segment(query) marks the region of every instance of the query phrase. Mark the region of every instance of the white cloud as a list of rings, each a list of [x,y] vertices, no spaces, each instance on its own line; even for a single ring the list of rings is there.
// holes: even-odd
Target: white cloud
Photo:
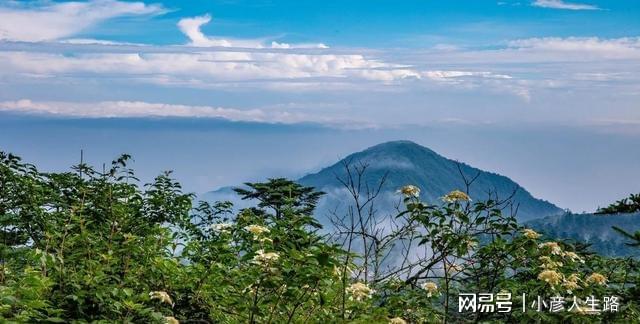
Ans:
[[[107,20],[118,17],[125,16],[156,15],[165,12],[161,6],[153,4],[149,5],[142,2],[128,2],[113,0],[93,0],[86,2],[76,2],[48,3],[43,6],[34,7],[28,4],[20,4],[16,2],[0,5],[0,40],[35,42],[57,40],[75,35],[89,28]]]
[[[32,79],[61,76],[65,78],[130,80],[128,82],[150,83],[167,87],[178,87],[220,89],[257,89],[282,92],[318,92],[325,91],[338,92],[369,91],[396,92],[410,89],[414,87],[444,86],[469,89],[485,86],[491,88],[514,89],[501,84],[513,79],[509,74],[486,71],[420,69],[411,65],[392,63],[366,57],[360,54],[297,53],[291,50],[259,50],[245,51],[241,49],[223,50],[210,50],[193,52],[183,48],[176,52],[156,51],[149,47],[135,47],[134,52],[122,51],[118,53],[78,53],[73,55],[39,52],[0,51],[0,76],[11,75]],[[505,91],[521,97],[523,93],[518,85],[518,91]]]
[[[211,15],[206,15],[197,17],[181,19],[178,23],[179,28],[190,40],[190,45],[200,47],[213,47],[217,46],[224,47],[249,47],[247,48],[261,47],[261,41],[248,40],[234,40],[220,39],[206,36],[201,30],[201,26],[205,25],[211,21]]]
[[[421,74],[433,80],[447,80],[459,78],[470,77],[477,77],[499,79],[511,79],[512,77],[508,75],[502,74],[498,74],[490,72],[484,71],[475,72],[473,71],[460,71],[450,70],[446,71],[438,70],[432,71],[426,71]]]
[[[617,72],[613,73],[607,72],[599,72],[595,73],[587,72],[580,72],[573,75],[573,80],[588,81],[605,82],[618,81],[628,79],[632,76],[630,72]]]
[[[77,45],[118,45],[139,46],[146,46],[145,44],[125,42],[119,42],[104,40],[85,38],[72,38],[70,39],[66,39],[59,41],[61,43]]]
[[[576,10],[600,10],[600,8],[596,6],[587,4],[573,3],[567,2],[560,0],[537,0],[532,3],[532,6],[555,9]]]
[[[527,64],[562,62],[574,65],[581,64],[588,62],[595,64],[613,63],[619,60],[640,60],[640,37],[607,38],[589,37],[546,37],[542,38],[532,38],[515,40],[507,42],[506,46],[484,49],[458,50],[445,52],[435,51],[419,52],[408,57],[414,65],[424,62],[429,62],[433,64],[467,66],[491,66],[520,63]],[[546,72],[542,67],[534,69],[537,74]],[[586,64],[582,68],[590,68]],[[634,65],[627,64],[627,68]]]
[[[356,91],[363,91],[389,94],[451,91],[487,94],[509,95],[531,103],[541,91],[564,90],[591,87],[619,86],[620,91],[632,91],[640,82],[640,38],[626,38],[610,39],[569,37],[565,38],[533,38],[512,41],[499,48],[467,50],[463,48],[451,49],[445,52],[437,50],[409,51],[396,50],[392,52],[351,49],[333,49],[319,50],[219,47],[208,48],[137,46],[123,46],[90,40],[70,41],[74,44],[59,44],[52,48],[46,44],[32,44],[15,47],[9,43],[0,44],[0,82],[11,80],[11,84],[92,82],[107,85],[114,83],[143,83],[170,88],[210,89],[228,91],[276,92],[291,94],[302,92],[347,95]]]
[[[208,24],[212,19],[211,15],[207,15],[190,18],[184,18],[179,21],[178,24],[179,29],[188,37],[190,41],[189,45],[197,47],[225,47],[248,48],[266,48],[268,47],[281,49],[302,48],[329,48],[323,44],[295,44],[279,43],[274,41],[270,42],[270,46],[265,44],[265,40],[261,39],[242,39],[220,38],[205,35],[200,28],[204,25]]]
[[[179,52],[165,53],[160,52],[92,53],[78,54],[71,56],[60,54],[10,51],[0,52],[0,66],[5,72],[28,73],[43,75],[77,73],[92,73],[105,76],[112,75],[122,75],[146,77],[155,76],[180,81],[222,82],[264,80],[285,80],[323,78],[380,81],[392,81],[407,78],[420,78],[420,73],[405,66],[368,59],[358,54],[310,54],[267,52],[243,52],[235,49],[234,51]]]
[[[532,38],[512,41],[508,43],[511,47],[523,49],[532,49],[550,51],[574,51],[586,53],[595,53],[604,54],[611,57],[624,56],[637,57],[640,51],[640,37],[630,37],[611,39],[603,39],[595,37],[571,37],[565,38],[549,37],[543,38]]]
[[[120,118],[143,117],[208,118],[218,118],[233,121],[269,123],[282,123],[286,124],[308,122],[339,126],[347,123],[351,124],[354,122],[312,116],[302,113],[296,113],[280,110],[272,110],[253,109],[247,110],[207,106],[198,106],[156,103],[137,101],[117,101],[81,102],[33,101],[28,99],[0,102],[0,111],[44,115],[53,115],[65,117],[86,118]]]

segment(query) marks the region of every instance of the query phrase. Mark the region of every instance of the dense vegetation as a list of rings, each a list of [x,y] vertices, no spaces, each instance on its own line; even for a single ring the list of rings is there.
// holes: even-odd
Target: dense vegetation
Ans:
[[[43,173],[12,155],[0,152],[0,321],[5,322],[273,323],[340,322],[406,323],[471,322],[639,322],[638,264],[635,260],[607,258],[585,252],[584,246],[564,242],[542,241],[540,234],[517,224],[514,216],[501,213],[507,202],[496,199],[477,201],[468,196],[470,181],[465,181],[466,188],[454,188],[435,205],[421,201],[419,187],[407,185],[398,194],[402,201],[397,214],[387,218],[375,218],[373,203],[377,194],[376,187],[361,186],[356,176],[341,180],[353,197],[353,204],[345,215],[334,215],[332,235],[320,234],[313,212],[322,193],[284,179],[273,179],[263,183],[252,183],[236,192],[244,199],[257,200],[256,207],[244,209],[234,214],[228,202],[193,204],[193,196],[183,192],[168,172],[157,177],[153,183],[141,186],[133,171],[127,167],[128,156],[121,157],[100,172],[82,163],[67,173]],[[514,308],[509,312],[458,312],[458,293],[510,294]],[[574,296],[580,307],[569,311],[522,311],[522,293],[548,300],[558,295],[568,309]],[[589,310],[589,297],[619,296],[619,310]],[[354,175],[365,171],[355,166]]]
[[[604,208],[599,208],[596,214],[607,214],[630,213],[640,212],[640,193],[638,194],[632,194],[628,197],[615,202]]]

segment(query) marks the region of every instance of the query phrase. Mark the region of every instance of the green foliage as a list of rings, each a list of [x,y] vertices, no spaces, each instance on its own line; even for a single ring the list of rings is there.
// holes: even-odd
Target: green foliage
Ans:
[[[161,321],[162,315],[147,304],[149,290],[155,290],[163,275],[152,271],[159,259],[171,257],[172,233],[164,224],[179,224],[188,220],[188,214],[191,208],[191,197],[180,192],[178,184],[170,180],[168,174],[163,174],[144,189],[138,188],[132,171],[126,168],[128,157],[124,156],[113,162],[110,170],[100,173],[85,165],[78,165],[75,173],[52,174],[38,173],[33,167],[23,164],[17,159],[4,155],[0,185],[3,191],[2,200],[3,236],[9,238],[2,242],[2,259],[4,266],[17,276],[5,276],[5,280],[15,283],[25,279],[34,292],[49,302],[38,306],[39,314],[57,314],[65,319],[137,321]],[[23,286],[3,291],[3,297],[22,300]],[[5,310],[5,316],[19,320],[22,313],[21,307],[13,305]],[[33,269],[37,269],[41,277],[37,278]]]
[[[180,321],[208,323],[325,323],[348,322],[360,323],[515,322],[632,322],[638,320],[638,263],[632,259],[609,259],[585,252],[583,247],[564,242],[542,242],[535,232],[520,227],[514,217],[502,215],[503,201],[471,201],[466,192],[454,191],[444,197],[441,205],[422,202],[418,189],[404,190],[405,196],[393,230],[370,233],[353,227],[348,235],[323,233],[312,214],[322,193],[285,179],[272,179],[264,183],[248,183],[248,189],[237,189],[242,198],[257,200],[257,206],[234,213],[230,202],[192,204],[193,196],[185,193],[167,171],[147,185],[140,185],[125,156],[114,160],[109,169],[100,172],[82,163],[68,173],[43,173],[14,156],[0,152],[0,322],[176,323]],[[595,314],[557,313],[523,313],[516,309],[510,313],[458,313],[456,294],[463,292],[497,293],[503,291],[554,296],[560,292],[580,297],[614,295],[624,298],[620,312]],[[382,251],[405,244],[417,246],[428,254],[407,249],[406,259],[385,263]],[[365,241],[377,246],[373,262],[350,247],[354,237],[367,237]]]
[[[250,199],[254,199],[258,200],[258,207],[263,208],[271,208],[275,214],[276,218],[281,217],[285,207],[292,209],[292,212],[310,215],[314,210],[319,199],[324,193],[314,191],[314,189],[309,187],[304,187],[291,181],[282,178],[272,179],[265,183],[246,183],[250,190],[239,188],[233,190],[240,194],[243,200]]]
[[[627,232],[619,227],[615,226],[611,227],[617,232],[627,239],[634,241],[630,243],[626,243],[627,245],[635,248],[640,247],[640,231],[638,231],[633,234]]]
[[[632,194],[627,198],[622,199],[613,203],[608,206],[603,208],[599,208],[596,214],[607,214],[630,213],[634,213],[640,211],[640,193],[638,194]]]

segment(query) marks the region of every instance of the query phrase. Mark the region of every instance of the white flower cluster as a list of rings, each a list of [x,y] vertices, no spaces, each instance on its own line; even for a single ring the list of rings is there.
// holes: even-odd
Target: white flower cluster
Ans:
[[[217,223],[219,224],[214,224],[211,226],[214,232],[222,234],[226,234],[230,233],[230,230],[233,226],[233,224],[227,223]]]
[[[163,291],[153,291],[149,293],[149,295],[150,299],[154,300],[155,299],[159,300],[160,302],[168,304],[174,306],[174,304],[170,296],[167,292]]]
[[[422,284],[422,288],[426,291],[427,291],[427,296],[430,297],[434,296],[438,292],[438,288],[437,284],[431,281],[427,281]]]
[[[407,185],[398,190],[398,192],[402,194],[406,197],[413,197],[418,198],[420,194],[420,188],[416,187],[418,186],[411,185]]]
[[[349,299],[352,300],[361,301],[365,299],[366,298],[371,298],[371,296],[376,292],[365,284],[360,282],[357,282],[346,288],[346,292],[350,294],[351,295]]]
[[[268,265],[278,260],[280,256],[279,255],[278,253],[274,252],[265,252],[262,249],[257,251],[253,259],[253,262],[257,264],[264,265]]]

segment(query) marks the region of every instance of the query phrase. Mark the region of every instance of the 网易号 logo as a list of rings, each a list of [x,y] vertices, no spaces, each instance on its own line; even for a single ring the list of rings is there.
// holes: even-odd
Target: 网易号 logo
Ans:
[[[460,293],[458,297],[458,312],[487,313],[507,313],[515,311],[519,311],[526,312],[530,311],[539,312],[567,312],[588,313],[617,312],[620,305],[620,298],[617,296],[588,296],[583,299],[573,296],[553,296],[547,297],[527,295],[526,293],[515,296],[507,292],[502,292],[498,293]]]

